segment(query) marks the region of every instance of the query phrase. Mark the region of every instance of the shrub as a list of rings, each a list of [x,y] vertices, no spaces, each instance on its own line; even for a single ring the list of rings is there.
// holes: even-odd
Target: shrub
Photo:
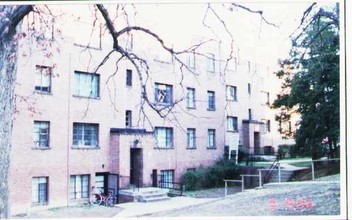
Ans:
[[[195,171],[188,171],[183,175],[182,179],[186,190],[197,190],[203,188],[207,188],[223,186],[224,182],[224,179],[239,179],[239,170],[235,162],[230,160],[219,160],[212,166],[205,168],[200,168]]]
[[[196,170],[198,171],[188,171],[183,175],[182,180],[184,184],[185,188],[185,190],[191,191],[193,190],[197,190],[201,188],[201,183],[203,182],[202,178],[203,178],[201,170]]]

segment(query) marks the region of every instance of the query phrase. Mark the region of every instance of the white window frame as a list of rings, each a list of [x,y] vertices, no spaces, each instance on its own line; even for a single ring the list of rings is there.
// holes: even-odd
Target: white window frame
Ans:
[[[49,94],[51,93],[51,89],[52,67],[39,65],[36,65],[35,77],[35,85],[34,89],[36,92]]]
[[[44,205],[48,204],[49,198],[49,178],[45,176],[41,176],[43,177],[33,177],[32,180],[32,202],[33,204]]]
[[[238,118],[234,116],[228,116],[227,119],[227,131],[234,132],[238,132]]]
[[[267,119],[262,119],[262,121],[264,124],[264,132],[266,133],[270,133],[271,131],[271,121]]]
[[[215,92],[213,91],[207,91],[208,101],[208,110],[211,111],[215,111],[216,107],[215,98]]]
[[[173,104],[173,89],[172,85],[165,84],[159,83],[155,83],[155,88],[154,92],[155,102],[157,104],[169,106]]]
[[[216,147],[216,130],[214,129],[208,129],[208,133],[207,137],[208,141],[207,140],[208,144],[207,148],[211,149],[215,149]]]
[[[70,175],[70,199],[76,199],[89,198],[90,175]]]
[[[161,176],[160,174],[161,182],[161,188],[167,188],[171,189],[173,188],[174,176],[174,170],[161,170]]]
[[[98,124],[86,123],[74,123],[73,126],[73,147],[78,148],[98,148],[99,138],[99,126]]]
[[[100,96],[100,76],[99,74],[83,72],[81,71],[75,71],[74,74],[74,84],[75,82],[74,89],[74,96],[92,98],[99,98]]]
[[[131,69],[126,69],[126,86],[128,87],[132,87],[133,83],[132,81],[133,77],[133,73]]]
[[[196,147],[196,129],[194,128],[187,128],[187,148],[190,149],[195,149]]]
[[[50,144],[50,122],[46,121],[34,121],[33,144],[34,143],[35,148],[49,148]]]
[[[196,108],[195,97],[195,89],[193,88],[187,88],[187,97],[186,95],[187,108],[191,108],[194,109]]]
[[[226,88],[226,95],[227,95],[226,97],[228,101],[237,101],[237,87],[235,86],[227,85]]]
[[[155,135],[155,140],[157,148],[173,148],[173,128],[169,127],[155,127],[154,133]]]
[[[126,110],[125,113],[125,126],[128,128],[132,127],[132,111],[130,110]]]
[[[261,92],[262,98],[261,96],[262,100],[262,105],[270,105],[270,93],[265,91],[261,91]]]

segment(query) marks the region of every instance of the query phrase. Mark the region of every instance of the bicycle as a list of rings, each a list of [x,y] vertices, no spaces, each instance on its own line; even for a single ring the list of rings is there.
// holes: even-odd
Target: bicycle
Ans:
[[[105,194],[99,188],[99,193],[92,193],[90,197],[90,203],[97,206],[101,204],[103,204],[110,207],[114,206],[115,202],[116,201],[115,196],[111,195],[111,193]],[[94,186],[93,189],[92,191],[94,191]]]

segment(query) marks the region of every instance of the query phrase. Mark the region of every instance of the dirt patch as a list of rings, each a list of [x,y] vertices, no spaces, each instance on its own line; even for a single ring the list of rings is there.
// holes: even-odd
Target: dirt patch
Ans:
[[[52,209],[37,211],[25,216],[14,216],[14,218],[31,218],[29,219],[48,218],[103,218],[112,217],[118,213],[123,209],[121,208],[116,207],[94,206],[88,204],[86,205],[81,205],[66,207],[52,208]]]

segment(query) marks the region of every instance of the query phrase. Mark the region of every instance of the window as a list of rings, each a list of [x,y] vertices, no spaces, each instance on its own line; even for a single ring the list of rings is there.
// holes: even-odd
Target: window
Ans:
[[[51,85],[52,67],[42,66],[37,65],[36,67],[35,78],[35,91],[38,91],[44,93],[50,93],[51,91]]]
[[[132,70],[131,69],[127,69],[126,72],[126,86],[127,86],[131,87],[132,85]]]
[[[215,72],[215,55],[210,53],[208,55],[207,66],[207,70],[210,72]]]
[[[195,139],[195,129],[193,128],[188,128],[187,131],[187,148],[196,148]]]
[[[269,105],[270,103],[270,97],[269,92],[262,91],[261,94],[262,92],[262,105]]]
[[[34,145],[35,147],[44,148],[48,148],[49,146],[49,122],[39,121],[34,121],[34,128],[33,139]]]
[[[214,111],[215,109],[215,92],[211,91],[208,91],[208,110],[210,110]]]
[[[87,198],[89,197],[89,175],[71,175],[70,178],[70,199],[74,199]]]
[[[215,148],[215,129],[208,129],[208,148]]]
[[[251,120],[252,118],[252,110],[250,109],[248,109],[248,119]]]
[[[190,53],[189,56],[189,66],[191,69],[195,69],[195,53]]]
[[[74,95],[84,97],[96,98],[99,97],[99,90],[100,76],[97,74],[75,71],[74,80],[75,83],[74,88]]]
[[[173,188],[174,176],[174,170],[161,170],[161,188]]]
[[[195,105],[195,89],[193,88],[187,88],[187,95],[186,99],[187,103],[187,108],[193,108],[197,107]]]
[[[37,204],[47,204],[48,202],[48,177],[33,177],[32,180],[32,203]]]
[[[173,146],[173,128],[160,127],[156,127],[155,130],[155,135],[156,143],[157,147],[162,148],[172,148]]]
[[[168,105],[172,105],[173,101],[173,95],[172,86],[170,85],[155,83],[155,102],[158,104]]]
[[[128,34],[126,42],[126,51],[132,52],[133,48],[133,34],[129,33],[126,34]]]
[[[227,100],[232,101],[237,101],[237,87],[233,86],[227,86],[226,89]]]
[[[126,110],[125,115],[125,126],[128,127],[132,127],[132,111],[130,110]]]
[[[248,92],[248,94],[251,95],[251,85],[252,84],[248,83],[248,88],[247,86]]]
[[[99,125],[95,124],[77,123],[73,123],[73,145],[77,147],[82,147],[82,146],[86,147],[90,147],[94,148],[98,147],[98,126]]]
[[[262,122],[263,120],[264,126],[264,132],[270,132],[271,130],[271,125],[270,120],[263,119]]]
[[[227,131],[236,132],[238,131],[238,119],[239,118],[230,116],[228,117],[227,118]]]

